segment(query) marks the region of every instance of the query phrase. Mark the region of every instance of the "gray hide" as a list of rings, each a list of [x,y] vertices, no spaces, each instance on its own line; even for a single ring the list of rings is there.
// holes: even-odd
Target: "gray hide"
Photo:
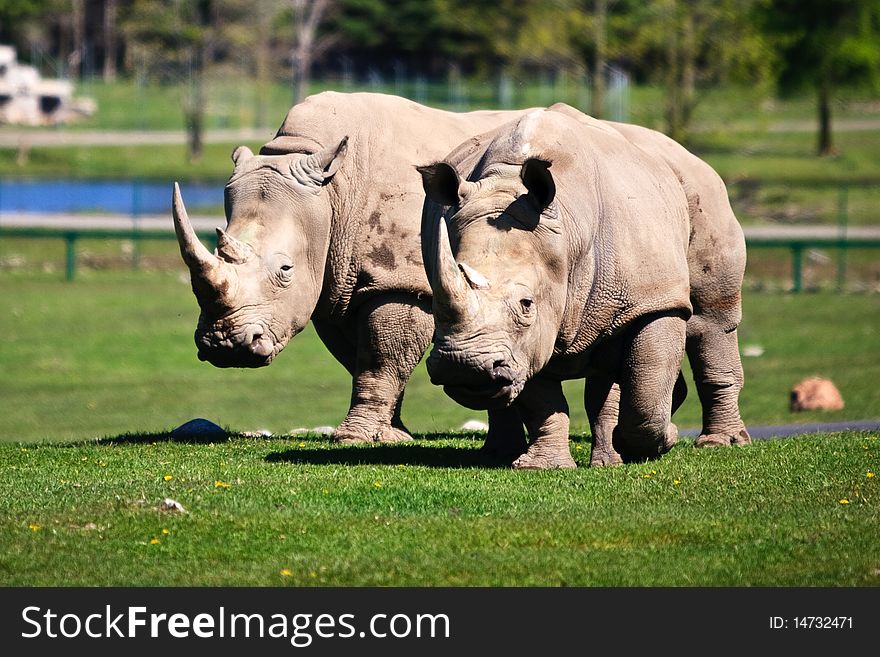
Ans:
[[[218,250],[211,254],[195,237],[176,186],[173,206],[181,253],[190,270],[193,290],[202,310],[195,336],[200,358],[220,367],[254,367],[267,365],[311,319],[322,341],[353,377],[350,411],[333,436],[341,441],[396,441],[410,438],[399,417],[403,388],[430,341],[433,329],[430,294],[421,257],[418,225],[423,195],[416,164],[438,158],[469,137],[495,127],[522,113],[516,112],[476,112],[459,114],[430,109],[401,98],[377,94],[326,92],[310,97],[290,110],[275,138],[256,155],[243,146],[233,153],[235,167],[225,189],[227,227],[218,231]]]
[[[659,456],[675,443],[677,431],[668,419],[685,392],[679,369],[685,339],[704,413],[704,429],[697,445],[749,442],[736,402],[743,380],[736,340],[745,252],[742,233],[730,209],[723,183],[707,165],[661,134],[643,128],[597,121],[567,106],[558,105],[469,140],[440,163],[421,169],[428,198],[423,213],[423,254],[434,291],[435,345],[427,364],[433,380],[457,400],[472,407],[515,406],[533,438],[529,451],[513,463],[522,468],[573,467],[568,447],[568,416],[560,380],[586,376],[585,401],[594,440],[591,464],[602,465]]]

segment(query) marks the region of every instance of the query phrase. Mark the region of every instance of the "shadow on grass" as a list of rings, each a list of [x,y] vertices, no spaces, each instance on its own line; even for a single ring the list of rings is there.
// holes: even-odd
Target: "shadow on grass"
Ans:
[[[448,446],[436,446],[407,443],[399,444],[379,444],[364,446],[341,446],[331,449],[319,449],[301,448],[282,451],[268,454],[265,458],[266,462],[318,465],[401,465],[443,468],[490,468],[509,467],[512,459],[505,460],[489,455],[478,449]]]

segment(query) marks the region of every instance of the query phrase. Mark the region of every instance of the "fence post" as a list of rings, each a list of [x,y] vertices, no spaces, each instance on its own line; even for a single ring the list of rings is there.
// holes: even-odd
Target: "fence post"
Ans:
[[[69,282],[73,281],[75,276],[76,260],[76,256],[75,243],[77,238],[77,234],[73,232],[67,232],[64,237],[66,245],[66,280]]]
[[[792,257],[792,264],[793,292],[798,293],[802,291],[802,257],[803,245],[799,243],[791,243]]]

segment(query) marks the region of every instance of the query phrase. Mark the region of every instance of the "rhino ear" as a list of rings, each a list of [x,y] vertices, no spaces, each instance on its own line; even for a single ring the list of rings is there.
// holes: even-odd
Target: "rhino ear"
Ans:
[[[427,198],[441,205],[452,206],[459,204],[460,196],[461,179],[456,169],[447,162],[440,161],[429,165],[416,167],[422,177],[423,187]]]
[[[237,167],[244,161],[255,156],[252,151],[246,146],[239,146],[232,152],[231,158],[235,166]]]
[[[310,179],[321,185],[327,184],[340,167],[345,158],[347,151],[348,136],[345,136],[335,147],[331,147],[314,154],[308,156],[302,163],[303,169]]]
[[[521,178],[523,183],[528,191],[528,197],[538,211],[542,212],[551,204],[555,197],[556,191],[555,183],[549,169],[552,164],[548,161],[530,157],[523,165],[521,171]]]

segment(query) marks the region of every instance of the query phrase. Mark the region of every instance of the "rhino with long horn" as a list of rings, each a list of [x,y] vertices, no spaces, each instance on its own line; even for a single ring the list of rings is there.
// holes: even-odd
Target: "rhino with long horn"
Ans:
[[[644,128],[595,120],[565,105],[556,105],[469,139],[442,160],[419,168],[426,194],[422,223],[424,263],[434,292],[435,340],[426,364],[432,380],[457,401],[472,408],[516,408],[532,438],[528,451],[512,462],[515,468],[575,467],[568,446],[568,409],[560,381],[586,377],[584,400],[594,442],[590,464],[603,465],[659,457],[677,441],[677,430],[669,419],[687,391],[679,367],[687,350],[703,410],[703,427],[697,446],[745,444],[751,441],[739,414],[738,396],[743,380],[735,331],[742,315],[740,291],[745,263],[745,243],[721,180],[710,167],[665,136]]]
[[[352,375],[352,397],[348,414],[333,436],[340,441],[396,441],[410,438],[400,416],[403,388],[432,337],[431,290],[422,265],[419,236],[422,190],[415,164],[443,155],[470,136],[498,126],[522,112],[475,112],[458,114],[431,109],[398,97],[377,94],[324,92],[293,106],[275,137],[256,154],[242,146],[233,153],[234,169],[225,189],[226,228],[219,229],[216,253],[209,252],[194,236],[177,186],[174,191],[174,220],[183,259],[191,271],[193,291],[202,310],[195,335],[199,358],[221,367],[255,367],[268,365],[311,319],[321,340]],[[501,413],[490,417],[490,427],[522,427],[515,415]]]

